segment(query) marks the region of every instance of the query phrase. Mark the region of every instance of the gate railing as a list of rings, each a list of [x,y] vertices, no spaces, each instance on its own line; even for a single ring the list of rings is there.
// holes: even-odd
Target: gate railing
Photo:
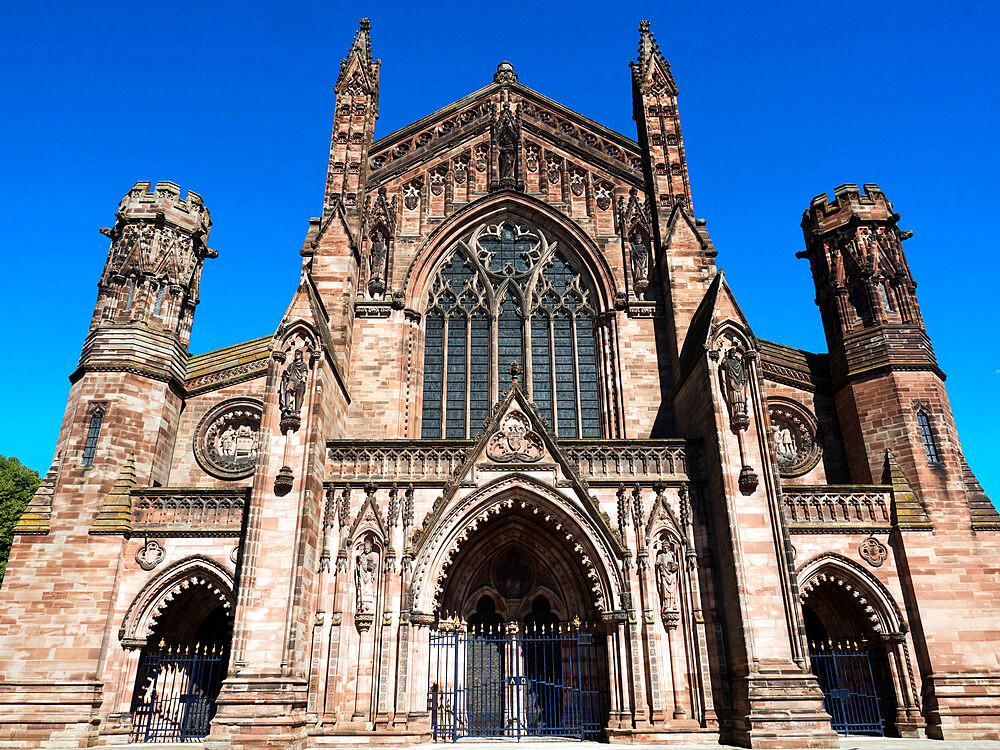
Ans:
[[[810,655],[813,669],[824,695],[824,707],[831,716],[834,731],[846,735],[884,735],[884,727],[869,654],[862,645],[850,642],[811,642]]]
[[[219,645],[168,646],[161,641],[160,648],[142,653],[132,707],[132,727],[131,742],[174,742],[201,739],[209,733],[210,723],[215,713],[217,697],[225,671],[224,648]]]
[[[429,704],[433,740],[455,741],[463,737],[494,737],[515,738],[545,736],[597,739],[603,730],[604,698],[600,686],[601,665],[607,654],[603,636],[587,630],[576,623],[528,627],[515,622],[491,627],[469,628],[458,622],[444,622],[430,635]]]

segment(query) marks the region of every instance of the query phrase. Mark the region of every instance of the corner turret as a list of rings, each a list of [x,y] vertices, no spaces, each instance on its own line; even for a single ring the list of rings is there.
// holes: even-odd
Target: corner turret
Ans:
[[[149,182],[139,181],[120,202],[113,227],[100,230],[112,240],[107,261],[98,284],[99,293],[90,328],[92,335],[98,328],[143,323],[153,329],[174,334],[186,349],[190,336],[194,309],[197,304],[202,264],[205,258],[217,258],[217,253],[206,246],[212,219],[199,194],[190,190],[182,200],[179,187],[173,182],[158,182],[151,191]]]

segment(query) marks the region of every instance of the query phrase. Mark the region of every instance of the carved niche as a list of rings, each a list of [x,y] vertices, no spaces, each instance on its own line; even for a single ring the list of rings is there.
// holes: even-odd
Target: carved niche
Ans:
[[[234,480],[249,477],[254,473],[259,446],[261,421],[263,409],[262,402],[252,398],[236,398],[221,402],[211,409],[199,423],[194,444],[195,457],[201,468],[211,475],[221,479]]]
[[[776,458],[780,475],[784,477],[795,477],[804,475],[815,467],[822,455],[822,446],[820,429],[816,420],[806,408],[790,399],[774,397],[768,400],[768,409],[771,423],[770,432],[771,446]]]
[[[502,419],[495,434],[489,440],[486,450],[487,457],[498,463],[520,462],[531,463],[539,461],[544,454],[544,445],[540,436],[533,431],[526,415],[519,411],[512,411]]]

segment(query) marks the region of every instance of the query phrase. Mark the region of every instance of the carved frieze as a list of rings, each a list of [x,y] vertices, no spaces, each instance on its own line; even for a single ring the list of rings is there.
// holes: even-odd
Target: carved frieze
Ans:
[[[194,444],[194,451],[197,462],[208,473],[218,478],[232,480],[244,478],[253,475],[259,447],[262,404],[258,399],[246,398],[237,398],[220,402],[206,414],[199,425]]]

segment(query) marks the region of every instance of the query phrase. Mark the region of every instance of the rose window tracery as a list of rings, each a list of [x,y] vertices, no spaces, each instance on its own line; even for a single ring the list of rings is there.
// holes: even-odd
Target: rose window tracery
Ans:
[[[510,363],[515,360],[526,372],[521,384],[555,435],[568,438],[601,436],[593,294],[589,281],[562,247],[535,227],[512,218],[480,226],[458,242],[443,257],[429,286],[426,317],[422,436],[426,438],[466,438],[474,436],[486,420],[491,406],[511,384]]]

